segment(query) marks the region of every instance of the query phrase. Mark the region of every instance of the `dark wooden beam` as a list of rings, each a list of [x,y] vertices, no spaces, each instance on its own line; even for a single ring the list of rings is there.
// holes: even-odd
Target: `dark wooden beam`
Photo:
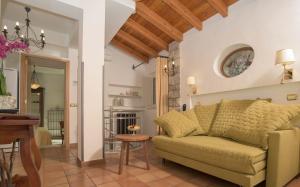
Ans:
[[[228,16],[228,8],[224,1],[225,0],[206,0],[214,9],[218,11],[218,13],[219,13],[224,17]]]
[[[125,41],[129,43],[133,46],[137,48],[147,54],[152,57],[155,57],[157,54],[157,52],[153,49],[145,44],[141,41],[137,39],[133,36],[127,33],[122,30],[119,30],[119,32],[117,34],[118,37]]]
[[[182,17],[194,27],[199,30],[202,30],[202,22],[199,18],[194,15],[192,11],[191,11],[183,4],[178,0],[161,0],[165,3]]]
[[[174,27],[167,21],[160,16],[155,12],[146,6],[144,3],[140,2],[136,2],[136,13],[155,26],[169,36],[175,40],[179,42],[182,41],[183,37],[183,35],[181,31]]]
[[[125,24],[125,25],[133,30],[138,33],[142,35],[149,40],[157,45],[159,48],[164,49],[168,49],[168,43],[163,40],[141,25],[132,19],[130,17]]]
[[[124,44],[119,41],[115,39],[114,38],[111,42],[111,44],[120,49],[126,53],[136,58],[137,59],[142,61],[143,62],[148,63],[149,59],[149,58],[133,49]]]

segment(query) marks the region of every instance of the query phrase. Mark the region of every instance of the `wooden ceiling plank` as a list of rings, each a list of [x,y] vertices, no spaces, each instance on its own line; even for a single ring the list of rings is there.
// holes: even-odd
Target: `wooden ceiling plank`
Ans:
[[[169,36],[175,40],[179,42],[182,41],[183,37],[183,34],[178,29],[174,27],[167,21],[160,16],[155,12],[146,6],[144,3],[140,2],[136,2],[136,6],[137,8],[136,13],[155,26]]]
[[[168,47],[168,43],[163,40],[150,31],[148,30],[144,27],[132,19],[130,17],[125,24],[127,26],[136,32],[137,32],[142,35],[149,40],[156,44],[159,48],[163,49],[167,49]]]
[[[192,11],[191,11],[184,5],[178,0],[161,0],[165,3],[176,12],[180,15],[194,27],[199,30],[202,30],[202,22],[199,18],[194,15]]]
[[[115,39],[114,38],[111,42],[111,44],[125,52],[130,55],[143,62],[148,63],[149,59],[149,58],[141,54],[135,50],[118,41]]]
[[[216,11],[224,17],[228,16],[228,8],[224,1],[225,0],[206,0]]]
[[[153,49],[150,47],[146,45],[142,42],[131,35],[127,33],[122,30],[119,30],[119,33],[118,31],[117,36],[121,38],[123,40],[129,43],[135,47],[148,54],[149,56],[154,57],[157,55],[157,52]]]

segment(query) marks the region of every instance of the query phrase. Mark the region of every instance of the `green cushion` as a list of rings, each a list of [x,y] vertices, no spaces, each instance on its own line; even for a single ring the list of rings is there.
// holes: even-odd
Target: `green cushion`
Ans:
[[[190,159],[205,163],[211,165],[226,169],[232,171],[253,175],[259,171],[265,168],[266,164],[266,151],[262,150],[262,149],[242,144],[237,142],[222,138],[218,137],[204,136],[190,136],[179,138],[171,138],[164,136],[155,136],[153,140],[155,148],[156,149],[167,152]]]
[[[203,129],[206,134],[208,133],[214,120],[218,110],[219,104],[214,104],[210,105],[199,105],[195,106],[194,110],[198,119],[199,124]]]
[[[239,121],[233,122],[230,126],[229,130],[225,132],[225,137],[231,138],[237,141],[250,144],[266,149],[268,148],[268,133],[273,131],[280,130],[292,129],[293,125],[292,126],[291,120],[295,118],[300,113],[300,109],[298,105],[280,105],[271,103],[262,100],[258,100],[253,103],[245,110],[240,113],[239,117]]]
[[[181,113],[174,110],[173,110],[159,117],[154,120],[156,124],[157,124],[171,137],[182,137],[187,135],[193,131],[198,127],[198,124],[195,122],[191,120]]]
[[[198,135],[205,134],[205,132],[202,127],[203,126],[200,126],[198,119],[195,113],[194,109],[192,109],[182,112],[183,116],[184,115],[191,120],[196,123],[197,123],[197,127],[196,130],[195,130],[189,134],[187,135],[192,136]]]
[[[209,134],[213,136],[220,136],[224,137],[229,128],[231,128],[232,124],[238,124],[239,122],[239,118],[240,114],[248,108],[255,100],[222,100],[219,107],[216,117],[213,123]]]

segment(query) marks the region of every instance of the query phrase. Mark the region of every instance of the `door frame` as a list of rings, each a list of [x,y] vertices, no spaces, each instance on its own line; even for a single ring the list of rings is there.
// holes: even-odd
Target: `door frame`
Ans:
[[[70,148],[70,126],[69,122],[70,110],[70,101],[69,97],[70,89],[70,62],[68,59],[50,56],[25,53],[21,53],[20,64],[20,113],[26,114],[27,110],[27,103],[29,84],[28,75],[29,61],[29,57],[33,57],[40,58],[57,62],[62,63],[65,65],[65,85],[64,104],[64,131],[65,135],[64,144],[63,144],[66,148]]]

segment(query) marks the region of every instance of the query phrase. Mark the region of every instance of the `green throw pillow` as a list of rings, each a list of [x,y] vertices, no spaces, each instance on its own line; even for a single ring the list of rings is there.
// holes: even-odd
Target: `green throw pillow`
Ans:
[[[239,122],[239,118],[242,112],[246,110],[255,100],[222,100],[219,107],[216,117],[214,121],[210,130],[209,135],[215,136],[219,136],[224,137],[226,132],[230,129],[233,124],[238,124]]]
[[[274,104],[267,101],[258,100],[252,104],[245,110],[240,113],[239,121],[231,124],[230,128],[226,132],[224,136],[235,140],[241,142],[246,143],[260,147],[264,149],[268,149],[268,134],[273,131],[280,130],[292,129],[293,127],[291,121],[297,117],[300,113],[300,107],[297,105],[284,105]]]
[[[195,113],[194,109],[192,109],[182,112],[183,116],[184,115],[191,120],[197,124],[197,126],[196,130],[195,130],[191,133],[187,135],[191,136],[194,136],[198,135],[205,134],[205,132],[202,127],[199,123],[198,119]]]
[[[193,131],[198,127],[198,124],[195,122],[191,120],[181,113],[174,110],[173,110],[159,117],[154,120],[156,124],[157,124],[166,132],[168,136],[176,138],[182,137],[187,135]]]
[[[195,106],[194,110],[196,114],[199,124],[202,128],[204,130],[205,134],[209,134],[208,133],[215,118],[218,110],[219,104],[214,104],[210,105],[199,105]]]

